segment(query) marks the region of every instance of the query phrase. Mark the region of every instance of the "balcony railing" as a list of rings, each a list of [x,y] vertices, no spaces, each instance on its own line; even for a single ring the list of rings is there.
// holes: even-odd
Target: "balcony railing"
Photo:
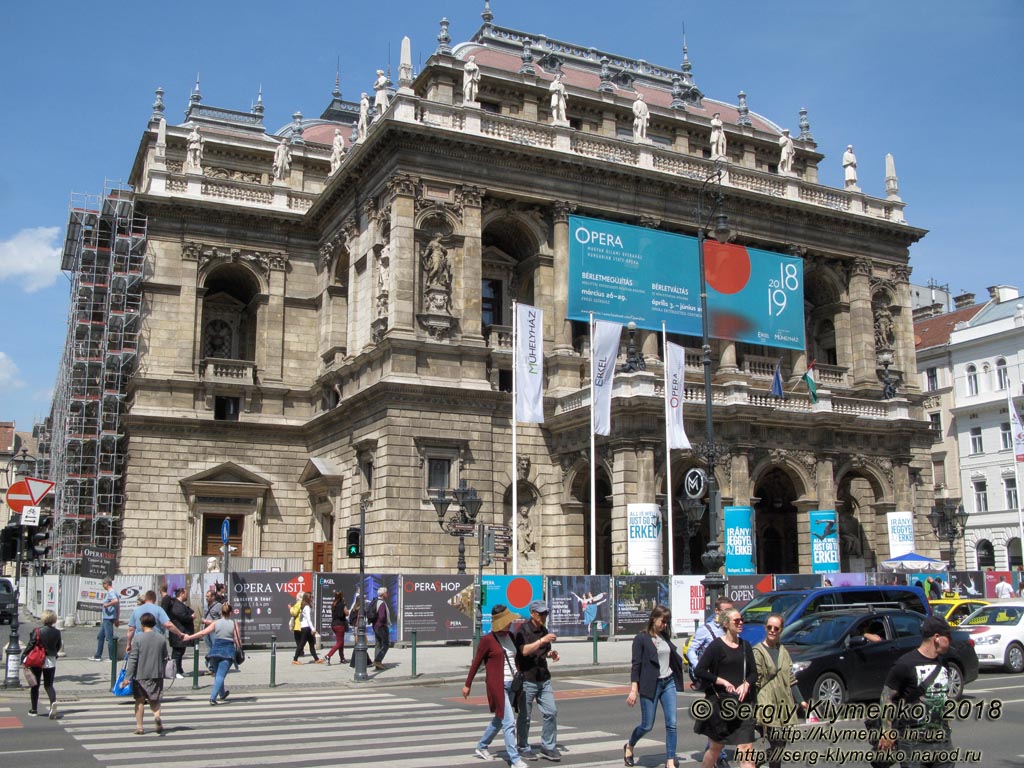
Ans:
[[[247,361],[207,358],[203,360],[202,377],[205,381],[213,383],[225,383],[247,385],[255,384],[256,363],[252,361]]]

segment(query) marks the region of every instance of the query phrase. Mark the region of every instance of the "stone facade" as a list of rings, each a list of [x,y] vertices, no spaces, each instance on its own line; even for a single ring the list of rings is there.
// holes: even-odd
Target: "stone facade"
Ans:
[[[302,557],[309,566],[348,570],[343,531],[358,522],[360,501],[367,502],[367,568],[427,572],[454,569],[457,542],[439,529],[428,487],[468,482],[484,498],[480,521],[509,521],[511,483],[520,483],[522,573],[590,571],[588,349],[585,329],[567,319],[570,212],[693,235],[698,191],[709,173],[710,115],[721,112],[729,147],[723,202],[739,242],[804,258],[807,352],[782,352],[789,396],[780,402],[767,394],[779,350],[714,340],[714,429],[726,454],[715,470],[726,503],[756,508],[759,571],[810,570],[807,510],[838,508],[846,568],[869,568],[888,555],[884,512],[911,509],[923,520],[933,503],[929,435],[915,371],[909,288],[909,246],[925,234],[903,222],[902,202],[821,186],[816,179],[822,156],[802,125],[790,176],[777,174],[779,128],[754,113],[703,96],[687,68],[677,71],[617,57],[615,79],[598,52],[543,39],[526,59],[522,34],[486,24],[471,41],[433,55],[413,82],[403,85],[331,172],[331,144],[337,127],[347,139],[359,107],[336,98],[320,120],[296,120],[271,137],[246,114],[204,107],[195,96],[185,125],[169,126],[156,114],[141,142],[132,176],[138,211],[149,220],[140,368],[130,383],[122,571],[180,571],[192,555],[207,554],[226,514],[242,556]],[[666,466],[659,338],[642,330],[636,339],[647,369],[616,377],[611,436],[598,440],[597,570],[618,573],[626,567],[626,504],[664,499]],[[511,455],[511,310],[514,299],[545,311],[546,422],[519,426],[520,464],[513,473]],[[687,432],[694,440],[704,432],[699,339],[678,337],[687,349]],[[548,86],[556,71],[566,74],[569,126],[550,124]],[[462,63],[472,54],[483,73],[476,103],[462,103]],[[633,141],[631,109],[639,91],[652,112],[645,142]],[[677,541],[675,572],[690,572],[707,540],[707,519],[690,543],[691,563]],[[880,353],[892,355],[897,397],[883,400]],[[274,182],[271,164],[282,136],[291,150],[290,172]],[[201,168],[185,167],[188,136],[196,126],[203,137]],[[818,403],[797,383],[811,359],[817,359]],[[676,485],[698,456],[676,450],[671,474]]]

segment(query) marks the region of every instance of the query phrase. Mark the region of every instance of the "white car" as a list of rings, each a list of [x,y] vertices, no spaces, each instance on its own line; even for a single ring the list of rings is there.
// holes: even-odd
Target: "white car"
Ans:
[[[958,628],[969,632],[981,667],[1003,667],[1011,673],[1020,673],[1024,671],[1024,601],[999,601],[979,608],[962,620]]]

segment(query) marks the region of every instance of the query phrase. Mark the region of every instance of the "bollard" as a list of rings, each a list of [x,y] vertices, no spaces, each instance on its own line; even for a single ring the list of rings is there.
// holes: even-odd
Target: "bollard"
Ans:
[[[119,640],[116,636],[111,638],[108,650],[110,657],[111,664],[110,681],[110,689],[113,690],[116,680],[118,672],[118,661],[119,653],[118,649],[119,645]]]
[[[598,658],[598,621],[593,621],[592,626],[593,659],[593,664],[596,665],[599,663]]]
[[[411,667],[411,676],[415,678],[417,675],[417,631],[412,631],[412,643],[411,648],[412,652]]]
[[[276,687],[276,636],[271,637],[270,675],[270,687],[272,688]]]
[[[192,690],[199,690],[199,668],[200,658],[198,642],[193,641],[194,644],[192,682]]]

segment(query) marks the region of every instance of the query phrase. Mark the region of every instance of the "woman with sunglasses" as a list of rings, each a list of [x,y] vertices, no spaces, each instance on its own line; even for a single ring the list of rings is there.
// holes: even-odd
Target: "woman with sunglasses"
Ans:
[[[755,768],[752,753],[752,743],[754,739],[754,720],[751,706],[750,717],[744,717],[743,707],[729,708],[723,715],[722,704],[728,699],[740,704],[755,704],[754,688],[757,678],[757,668],[751,645],[739,636],[744,623],[738,610],[730,609],[720,613],[719,622],[724,634],[712,642],[702,654],[694,675],[705,684],[705,696],[710,704],[710,715],[705,719],[696,721],[694,728],[695,732],[706,736],[711,743],[703,758],[703,768],[714,768],[725,745],[736,746],[736,753],[742,768]]]
[[[769,743],[771,752],[767,760],[768,768],[781,768],[782,761],[776,758],[785,746],[784,727],[797,724],[797,702],[806,709],[807,704],[800,692],[792,667],[791,657],[780,641],[784,620],[781,614],[771,614],[766,621],[766,639],[753,648],[757,671],[757,710],[756,723]]]

